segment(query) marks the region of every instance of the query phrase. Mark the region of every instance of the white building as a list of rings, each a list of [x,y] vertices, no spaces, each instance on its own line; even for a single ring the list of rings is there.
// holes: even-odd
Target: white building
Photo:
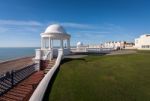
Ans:
[[[57,24],[53,24],[53,25],[48,26],[43,34],[42,32],[41,35],[41,47],[40,49],[36,49],[36,54],[35,59],[34,57],[36,63],[39,63],[40,67],[43,67],[40,65],[44,63],[44,65],[48,63],[47,62],[53,59],[53,57],[57,57],[58,51],[59,50],[63,51],[63,54],[66,55],[70,53],[70,37],[72,37],[68,34],[67,33],[63,27]],[[60,42],[60,46],[58,48],[54,48],[53,44],[54,40],[56,40]],[[64,41],[66,41],[67,45],[67,47],[64,47]]]
[[[105,42],[102,47],[105,48],[119,49],[124,49],[125,47],[125,41],[112,41],[108,42]]]
[[[146,35],[141,35],[140,37],[135,39],[135,48],[136,48],[140,50],[150,50],[150,34],[144,34]]]
[[[83,46],[83,43],[81,42],[77,42],[77,48],[79,48]]]
[[[76,52],[87,52],[88,45],[85,45],[81,42],[77,42],[76,47]]]

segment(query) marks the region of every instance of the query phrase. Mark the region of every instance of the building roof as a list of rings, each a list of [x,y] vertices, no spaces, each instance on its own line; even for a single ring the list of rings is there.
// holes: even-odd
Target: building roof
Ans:
[[[144,37],[150,37],[150,34],[145,34],[140,36],[141,38]]]
[[[77,46],[82,46],[84,44],[81,42],[77,42]]]
[[[69,39],[70,37],[70,35],[66,33],[65,29],[60,25],[58,24],[51,24],[53,25],[49,25],[46,29],[44,33],[41,33],[41,37],[50,37],[54,39]]]
[[[65,30],[61,25],[57,24],[54,24],[50,25],[46,28],[45,33],[53,33],[66,34],[66,31]]]

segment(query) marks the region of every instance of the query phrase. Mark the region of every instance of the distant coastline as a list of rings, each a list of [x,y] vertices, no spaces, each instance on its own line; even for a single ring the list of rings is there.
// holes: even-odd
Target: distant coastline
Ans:
[[[7,61],[15,60],[15,59],[27,57],[34,56],[35,54],[35,49],[38,49],[40,47],[0,47],[0,63]],[[73,46],[70,48],[74,48],[77,46]]]
[[[35,49],[38,47],[0,47],[0,63],[7,61],[15,60],[21,58],[34,56],[35,54]]]
[[[4,63],[17,60],[26,58],[33,57],[35,56],[33,55],[29,56],[26,56],[14,58],[6,60],[0,60],[0,64],[3,63]]]

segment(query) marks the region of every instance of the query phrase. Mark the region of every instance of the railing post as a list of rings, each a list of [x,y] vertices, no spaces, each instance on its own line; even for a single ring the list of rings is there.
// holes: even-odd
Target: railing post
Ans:
[[[13,87],[14,83],[14,71],[12,69],[11,74],[11,87]]]

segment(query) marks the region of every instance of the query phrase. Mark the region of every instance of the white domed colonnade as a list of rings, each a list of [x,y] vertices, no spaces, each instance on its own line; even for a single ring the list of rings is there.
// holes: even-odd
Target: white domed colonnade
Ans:
[[[53,57],[57,57],[58,53],[58,49],[59,51],[63,51],[63,55],[66,55],[70,53],[70,37],[71,37],[65,30],[62,26],[57,24],[53,24],[53,25],[48,26],[43,34],[42,32],[41,35],[41,49],[36,49],[36,51],[35,62],[40,64],[42,60],[43,61],[48,61],[53,59]],[[56,41],[56,40],[60,42],[56,44],[60,44],[59,47],[56,48],[54,45],[54,41]],[[66,41],[67,42],[67,46],[64,46],[64,42]]]
[[[61,49],[65,48],[63,42],[65,40],[67,40],[67,49],[70,49],[70,35],[66,33],[65,29],[61,26],[57,24],[52,25],[48,26],[48,27],[43,34],[42,32],[41,35],[41,49],[48,49],[46,48],[51,49],[53,49],[53,40],[60,40],[60,48],[63,48]]]

